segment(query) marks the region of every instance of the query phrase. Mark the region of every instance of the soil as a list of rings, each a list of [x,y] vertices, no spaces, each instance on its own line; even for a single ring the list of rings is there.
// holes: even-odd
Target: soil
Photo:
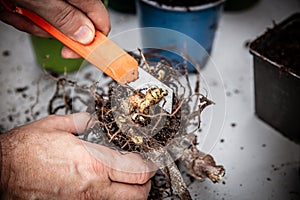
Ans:
[[[114,113],[112,111],[112,104],[110,100],[106,100],[99,97],[98,98],[95,103],[96,108],[96,114],[99,121],[100,126],[99,130],[103,131],[111,142],[113,143],[119,148],[125,151],[145,153],[151,150],[160,146],[165,146],[175,135],[179,129],[181,114],[180,110],[174,115],[167,117],[165,123],[161,129],[161,130],[156,133],[153,138],[149,137],[143,137],[143,140],[141,144],[136,143],[133,136],[127,133],[123,133],[114,117]],[[179,102],[174,99],[173,110],[175,110],[179,106]],[[138,126],[138,129],[134,129],[136,130],[136,135],[139,135],[140,129],[143,130],[142,126]],[[147,124],[149,125],[144,129],[150,129],[154,131],[155,127],[151,126],[151,124]],[[129,120],[126,124],[128,127],[128,123],[131,123]],[[132,122],[132,127],[134,128],[134,122]],[[108,96],[114,96],[113,94]]]
[[[212,3],[220,1],[221,0],[191,0],[187,1],[177,0],[150,0],[153,1],[157,2],[161,5],[174,6],[181,6],[185,7],[196,6],[202,5],[210,3]]]
[[[27,91],[29,87],[27,86],[23,87],[21,87],[15,88],[15,92],[17,93],[21,93],[26,91],[26,89]]]
[[[251,48],[255,50],[263,56],[276,63],[283,66],[283,70],[284,69],[288,71],[292,71],[299,75],[300,75],[300,18],[300,14],[298,14],[295,20],[289,23],[282,23],[284,24],[267,31],[263,36],[259,38],[251,44]]]

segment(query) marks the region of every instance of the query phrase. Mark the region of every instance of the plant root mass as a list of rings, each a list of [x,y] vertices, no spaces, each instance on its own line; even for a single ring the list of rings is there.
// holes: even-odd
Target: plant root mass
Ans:
[[[97,82],[93,83],[90,87],[81,87],[80,90],[85,91],[75,95],[74,99],[83,99],[82,96],[89,94],[89,100],[83,101],[88,106],[88,110],[96,120],[95,125],[84,133],[81,139],[107,146],[122,153],[131,152],[138,153],[146,160],[150,160],[158,166],[159,170],[156,175],[152,178],[152,187],[148,199],[162,199],[170,197],[180,199],[191,199],[191,196],[175,161],[182,163],[186,171],[193,177],[198,180],[209,179],[213,182],[220,182],[225,173],[224,167],[215,163],[213,157],[198,150],[197,145],[197,135],[199,132],[201,121],[200,115],[203,110],[214,103],[205,96],[200,93],[200,77],[197,73],[197,79],[193,85],[190,81],[187,68],[184,64],[178,63],[173,67],[173,62],[160,56],[158,62],[154,62],[146,61],[153,57],[157,58],[155,54],[149,53],[139,55],[131,53],[138,61],[141,67],[146,71],[173,90],[173,98],[172,113],[166,113],[162,108],[168,91],[159,86],[144,86],[135,91],[125,85],[120,85],[112,81],[107,84],[107,90],[98,86]],[[67,99],[72,99],[68,94],[61,94],[60,87],[56,87],[55,95],[49,105],[52,111],[56,110],[53,99],[60,97]],[[78,89],[78,84],[74,82],[56,78],[57,83],[65,83],[63,91],[66,91],[66,84]],[[71,109],[76,110],[74,105],[70,105],[73,101],[64,101],[66,109]],[[62,109],[61,104],[58,109]]]

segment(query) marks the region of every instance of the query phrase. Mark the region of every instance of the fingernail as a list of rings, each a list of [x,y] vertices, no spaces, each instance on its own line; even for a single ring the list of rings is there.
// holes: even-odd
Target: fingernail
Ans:
[[[68,47],[64,46],[61,51],[61,56],[66,59],[80,58],[82,57],[70,49]]]
[[[85,113],[86,112],[82,113],[76,113],[73,115],[73,119],[76,130],[79,133],[81,133],[85,131],[94,125],[94,121],[95,122],[91,115],[89,113]]]
[[[83,44],[87,44],[91,42],[92,41],[94,37],[94,33],[93,32],[87,25],[84,25],[82,26],[74,33],[73,38],[79,42]]]

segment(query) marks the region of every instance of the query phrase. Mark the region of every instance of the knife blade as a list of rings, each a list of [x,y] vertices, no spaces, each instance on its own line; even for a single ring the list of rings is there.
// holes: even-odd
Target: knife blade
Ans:
[[[157,87],[162,88],[168,91],[168,95],[164,97],[165,99],[165,101],[161,101],[159,102],[159,106],[163,108],[164,110],[170,114],[172,113],[173,95],[173,91],[171,88],[164,84],[160,81],[147,72],[141,68],[139,66],[138,72],[139,70],[139,78],[134,81],[127,83],[128,85],[136,90],[144,88],[148,88]]]

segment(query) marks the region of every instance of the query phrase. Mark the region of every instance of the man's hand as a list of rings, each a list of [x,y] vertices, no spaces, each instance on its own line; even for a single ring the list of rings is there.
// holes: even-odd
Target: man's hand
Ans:
[[[77,114],[61,116],[50,116],[30,124],[14,129],[7,133],[0,135],[1,152],[0,163],[1,174],[0,191],[5,199],[104,199],[147,199],[148,193],[150,189],[150,183],[149,179],[154,175],[156,168],[153,164],[145,161],[139,156],[133,153],[123,154],[106,147],[90,143],[80,140],[71,133],[82,133],[90,124],[90,116],[86,113],[77,113]]]
[[[54,0],[50,1],[42,0],[14,0],[13,2],[17,5],[33,12],[44,18],[63,33],[73,39],[83,44],[89,44],[94,38],[95,29],[98,29],[106,35],[110,32],[110,22],[108,13],[101,0],[86,0],[82,1],[78,0],[68,0],[64,1],[60,0]],[[30,20],[23,16],[3,10],[0,10],[0,19],[5,22],[12,25],[18,29],[42,37],[50,37],[47,33],[31,22]],[[78,57],[78,55],[66,47],[62,51],[62,56],[66,58],[73,58]]]

